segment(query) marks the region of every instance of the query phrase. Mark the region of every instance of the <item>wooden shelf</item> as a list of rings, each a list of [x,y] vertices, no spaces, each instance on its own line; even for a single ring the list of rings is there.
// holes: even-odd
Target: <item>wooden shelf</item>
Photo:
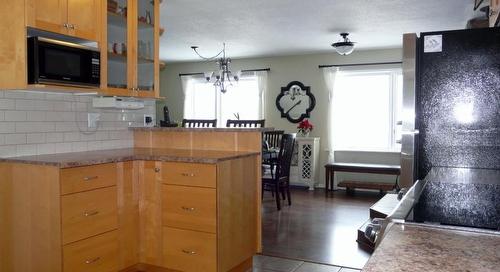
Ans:
[[[111,25],[118,27],[126,28],[127,26],[127,17],[117,13],[111,12],[108,11],[108,24]],[[139,30],[148,29],[154,29],[154,24],[145,23],[138,20],[138,26]]]
[[[113,61],[121,62],[126,63],[127,59],[127,56],[122,54],[118,54],[110,52],[108,52],[108,60]],[[153,64],[154,62],[154,60],[152,59],[142,58],[138,58],[138,64]]]

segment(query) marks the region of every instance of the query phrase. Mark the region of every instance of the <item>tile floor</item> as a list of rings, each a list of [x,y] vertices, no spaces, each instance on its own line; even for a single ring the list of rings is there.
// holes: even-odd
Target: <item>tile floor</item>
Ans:
[[[247,272],[314,272],[359,272],[360,270],[345,268],[337,266],[333,266],[313,263],[296,260],[274,257],[260,255],[256,255],[253,259],[253,270]]]

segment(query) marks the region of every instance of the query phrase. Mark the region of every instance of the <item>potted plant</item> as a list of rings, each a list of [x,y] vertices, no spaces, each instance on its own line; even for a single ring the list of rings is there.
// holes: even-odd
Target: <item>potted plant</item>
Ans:
[[[305,119],[301,121],[297,127],[298,131],[298,133],[304,137],[308,137],[310,132],[313,130],[313,124],[308,121],[310,120],[307,119]]]

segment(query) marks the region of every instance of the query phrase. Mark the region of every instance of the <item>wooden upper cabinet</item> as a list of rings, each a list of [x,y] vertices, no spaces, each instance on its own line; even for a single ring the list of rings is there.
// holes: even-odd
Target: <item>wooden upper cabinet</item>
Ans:
[[[68,31],[69,35],[78,37],[89,40],[93,40],[95,41],[99,40],[100,29],[102,24],[101,19],[100,12],[100,5],[99,0],[67,0],[67,20],[69,24]]]
[[[67,20],[67,0],[27,0],[27,24],[28,26],[44,30],[62,34],[67,34],[67,26],[66,28]]]
[[[100,37],[100,28],[102,23],[100,19],[100,9],[102,6],[98,0],[27,0],[27,25],[34,28],[61,34],[73,36],[84,39],[98,41]]]
[[[101,74],[102,89],[109,95],[143,97],[159,97],[159,10],[160,0],[111,0],[105,1],[104,14],[105,12],[102,40],[107,49],[101,51],[103,62],[102,67],[106,67]]]

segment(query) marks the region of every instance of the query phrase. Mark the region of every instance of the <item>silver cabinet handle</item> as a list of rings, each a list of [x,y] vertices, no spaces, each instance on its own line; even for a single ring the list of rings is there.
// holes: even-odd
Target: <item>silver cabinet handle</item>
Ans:
[[[96,257],[96,258],[88,260],[85,261],[85,264],[92,264],[100,260],[101,259],[100,257]]]
[[[160,168],[156,168],[158,167],[154,168],[154,170],[156,173],[160,172]]]
[[[69,24],[68,23],[64,23],[63,26],[63,27],[68,28],[69,26]]]
[[[100,213],[98,212],[100,211],[86,211],[85,213],[84,211],[84,216],[87,217],[94,216]]]
[[[182,206],[181,208],[185,211],[192,212],[196,210],[196,208],[192,207],[188,207]]]
[[[182,176],[187,177],[193,177],[196,175],[192,173],[181,173]]]
[[[68,24],[68,26],[69,28],[74,30],[75,29],[75,25],[71,24]]]
[[[86,176],[88,177],[84,177],[83,180],[85,181],[89,181],[94,180],[98,178],[98,176]]]
[[[182,252],[186,254],[193,255],[197,253],[195,251],[187,250],[183,249]]]

